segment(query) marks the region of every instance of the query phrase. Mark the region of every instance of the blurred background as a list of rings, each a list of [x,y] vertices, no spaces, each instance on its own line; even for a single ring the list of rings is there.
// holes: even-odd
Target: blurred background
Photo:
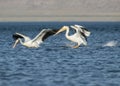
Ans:
[[[68,1],[64,0],[0,0],[0,19],[1,23],[3,21],[120,21],[120,0],[66,0]]]

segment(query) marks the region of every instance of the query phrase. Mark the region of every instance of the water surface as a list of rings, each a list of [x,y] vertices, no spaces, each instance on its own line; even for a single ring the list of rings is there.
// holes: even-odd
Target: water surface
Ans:
[[[0,86],[119,86],[120,84],[120,30],[120,22],[7,22],[9,23],[1,22],[0,25],[0,79]],[[82,46],[76,49],[73,49],[65,46],[72,43],[64,37],[65,32],[62,33],[56,36],[52,36],[45,40],[43,44],[38,48],[27,48],[23,46],[19,43],[15,49],[12,48],[12,47],[14,40],[12,39],[12,35],[16,32],[22,33],[29,36],[29,37],[34,38],[42,29],[47,28],[58,29],[62,27],[64,25],[72,25],[76,24],[79,24],[85,26],[89,31],[90,29],[91,33],[90,37],[88,37],[88,46]],[[110,42],[113,42],[109,45],[114,45],[112,46],[103,46]]]

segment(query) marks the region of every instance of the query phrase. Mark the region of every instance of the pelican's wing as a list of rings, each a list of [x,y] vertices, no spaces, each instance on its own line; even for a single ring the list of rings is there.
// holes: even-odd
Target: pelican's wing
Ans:
[[[86,33],[84,31],[84,29],[83,29],[79,27],[80,28],[73,26],[69,26],[77,31],[76,32],[74,35],[74,37],[81,37],[81,38],[86,40],[87,42]]]
[[[88,36],[92,33],[84,27],[79,25],[73,25],[76,27],[81,31],[82,28],[82,32],[86,35],[85,36],[89,37]]]
[[[25,42],[31,40],[29,37],[19,33],[15,33],[14,35],[13,33],[13,37],[15,40],[19,38],[24,38]]]
[[[81,31],[83,34],[83,30],[82,29],[71,25],[70,27],[74,29],[76,32],[77,33],[81,34]]]
[[[85,28],[80,28],[82,29],[84,34],[86,35],[84,36],[88,36],[86,37],[90,36],[91,32],[89,31]]]
[[[58,30],[46,29],[44,29],[31,41],[36,42],[39,44],[40,43],[50,36],[56,33]]]

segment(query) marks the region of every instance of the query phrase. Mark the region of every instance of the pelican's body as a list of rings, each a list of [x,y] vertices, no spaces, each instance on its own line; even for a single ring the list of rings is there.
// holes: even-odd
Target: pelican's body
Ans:
[[[76,33],[72,34],[74,35],[69,35],[69,27],[68,26],[64,26],[55,34],[57,34],[65,30],[66,30],[66,31],[65,35],[67,39],[73,42],[77,43],[77,45],[72,47],[74,48],[78,48],[81,44],[86,45],[87,45],[87,42],[85,34],[78,29],[76,28],[72,28],[76,30]]]
[[[19,42],[23,45],[30,48],[31,47],[38,48],[41,43],[49,36],[55,34],[55,32],[58,30],[44,29],[33,39],[30,39],[29,37],[19,33],[15,33],[13,36],[14,39],[16,40],[14,45],[13,48],[15,48],[16,44]],[[24,41],[21,39],[24,38]]]

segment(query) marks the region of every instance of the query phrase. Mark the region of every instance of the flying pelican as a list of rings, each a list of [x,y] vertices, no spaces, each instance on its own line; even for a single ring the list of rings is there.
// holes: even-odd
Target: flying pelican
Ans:
[[[29,37],[22,34],[18,33],[13,34],[13,38],[16,40],[13,46],[14,49],[18,42],[19,42],[23,45],[30,48],[31,47],[36,48],[40,47],[39,46],[45,39],[54,34],[58,31],[56,30],[48,29],[44,29],[33,39],[29,38]],[[24,43],[22,39],[22,37],[24,39]]]
[[[72,47],[74,48],[78,48],[81,44],[86,45],[87,45],[87,42],[86,37],[84,33],[85,32],[81,32],[79,29],[75,28],[72,28],[76,30],[76,33],[72,34],[74,35],[69,35],[69,26],[64,26],[58,31],[57,31],[55,35],[60,33],[61,32],[65,31],[66,29],[66,31],[65,35],[67,39],[73,42],[77,43],[78,44]]]

